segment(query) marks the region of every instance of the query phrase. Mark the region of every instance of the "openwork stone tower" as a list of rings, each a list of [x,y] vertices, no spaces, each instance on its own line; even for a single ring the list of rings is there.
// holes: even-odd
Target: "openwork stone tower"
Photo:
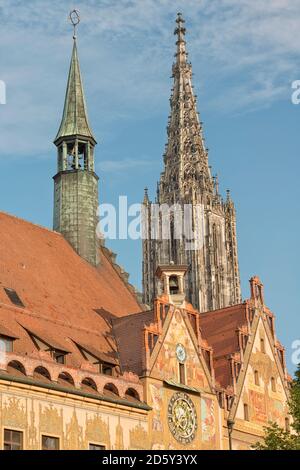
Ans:
[[[172,264],[189,266],[186,276],[186,287],[187,299],[201,312],[217,309],[241,302],[241,296],[237,249],[235,208],[229,193],[224,201],[219,193],[217,177],[212,177],[208,161],[208,152],[205,146],[202,129],[196,107],[196,96],[193,91],[191,63],[187,59],[184,20],[178,13],[175,32],[177,49],[173,66],[173,74],[174,84],[170,100],[171,110],[167,130],[168,140],[164,156],[164,168],[158,184],[156,204],[180,207],[183,213],[184,205],[188,205],[190,209],[192,231],[197,233],[197,244],[191,244],[192,236],[186,233],[181,238],[176,235],[174,227],[175,210],[166,221],[161,211],[158,217],[153,204],[149,199],[146,191],[143,203],[145,211],[144,228],[147,236],[143,243],[143,301],[150,305],[159,291],[159,285],[155,273],[158,266]],[[153,228],[157,222],[159,227],[160,239],[153,238]],[[169,232],[170,236],[163,239],[162,233]]]

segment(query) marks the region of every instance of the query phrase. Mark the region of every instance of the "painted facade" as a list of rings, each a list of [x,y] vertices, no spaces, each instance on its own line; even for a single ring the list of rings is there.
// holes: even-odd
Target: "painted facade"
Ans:
[[[140,410],[110,403],[98,403],[98,401],[60,392],[41,391],[37,386],[33,392],[32,387],[16,384],[8,384],[0,379],[0,401],[1,405],[0,418],[1,435],[0,440],[0,446],[2,450],[4,445],[3,438],[5,429],[21,431],[23,435],[23,448],[29,450],[38,450],[42,448],[42,435],[59,439],[59,449],[66,450],[88,450],[91,445],[101,446],[107,449],[131,449],[148,448],[148,433],[147,414],[146,410]]]
[[[219,416],[219,409],[216,396],[213,390],[210,374],[202,359],[199,355],[196,338],[191,337],[192,332],[188,330],[184,314],[179,308],[169,313],[170,317],[166,318],[161,340],[151,354],[149,375],[144,381],[144,386],[147,397],[147,402],[152,409],[149,413],[149,423],[150,449],[215,449],[220,447],[219,432],[220,427]],[[196,417],[196,427],[193,440],[189,442],[182,442],[175,437],[170,428],[170,401],[179,394],[186,395],[192,403]],[[181,384],[179,368],[179,362],[176,356],[176,348],[178,344],[183,345],[186,352],[186,359],[183,364],[185,379],[185,385]]]

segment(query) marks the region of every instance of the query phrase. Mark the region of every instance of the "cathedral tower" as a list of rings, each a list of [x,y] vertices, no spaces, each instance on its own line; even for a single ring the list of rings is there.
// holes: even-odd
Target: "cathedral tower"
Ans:
[[[94,149],[96,142],[89,124],[80,70],[75,33],[72,40],[74,41],[62,119],[58,133],[54,141],[57,148],[57,173],[54,177],[54,230],[60,232],[73,247],[78,254],[92,264],[96,265],[98,261],[97,239],[96,235],[98,198],[98,177],[95,173],[94,154]]]
[[[171,109],[167,130],[168,139],[164,156],[164,168],[158,184],[156,201],[154,205],[149,199],[146,191],[143,203],[144,211],[143,271],[143,301],[150,305],[158,292],[157,279],[155,275],[158,265],[187,265],[188,269],[185,278],[187,300],[201,312],[217,309],[241,302],[241,296],[237,250],[235,208],[229,193],[224,201],[219,193],[217,177],[212,177],[208,160],[208,152],[205,146],[201,123],[196,108],[196,96],[193,91],[192,80],[192,67],[187,58],[184,19],[178,14],[175,34],[177,38],[175,60],[172,71],[174,82],[170,101]],[[181,234],[177,231],[178,213],[183,227],[189,226],[191,231],[183,230]],[[166,218],[163,207],[171,208]],[[194,243],[193,233],[197,235]]]

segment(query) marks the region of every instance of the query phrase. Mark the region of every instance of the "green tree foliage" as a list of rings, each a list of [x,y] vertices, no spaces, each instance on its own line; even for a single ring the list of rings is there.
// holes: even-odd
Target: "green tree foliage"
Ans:
[[[270,423],[270,425],[264,428],[265,431],[264,440],[255,444],[253,448],[257,450],[300,450],[300,364],[299,364],[293,381],[291,386],[289,402],[289,412],[292,418],[291,427],[290,432],[281,428],[275,423]]]

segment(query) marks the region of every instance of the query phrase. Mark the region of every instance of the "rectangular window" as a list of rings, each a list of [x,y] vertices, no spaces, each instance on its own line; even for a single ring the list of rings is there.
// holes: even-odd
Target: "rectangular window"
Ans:
[[[271,380],[271,388],[273,392],[276,392],[276,381],[274,377],[272,377]]]
[[[23,448],[23,432],[11,430],[9,429],[4,429],[4,450],[22,450]]]
[[[265,342],[263,338],[260,339],[261,351],[263,353],[265,353]]]
[[[260,385],[259,380],[259,374],[257,370],[254,372],[255,384],[255,385],[259,386]]]
[[[249,421],[249,412],[248,405],[246,404],[244,404],[244,419],[245,421]]]
[[[50,436],[43,435],[42,438],[42,450],[59,450],[59,438],[54,437]]]
[[[106,450],[106,447],[103,445],[96,444],[90,443],[89,446],[89,450]]]
[[[185,368],[184,364],[180,363],[179,364],[179,380],[181,384],[185,384]]]
[[[112,376],[113,374],[113,366],[112,366],[109,364],[103,363],[99,363],[99,372],[103,374]]]
[[[52,353],[52,356],[55,361],[60,364],[65,364],[65,354],[59,351],[55,351],[55,349]]]
[[[0,336],[0,352],[12,352],[13,350],[13,340],[10,338],[4,336]]]

